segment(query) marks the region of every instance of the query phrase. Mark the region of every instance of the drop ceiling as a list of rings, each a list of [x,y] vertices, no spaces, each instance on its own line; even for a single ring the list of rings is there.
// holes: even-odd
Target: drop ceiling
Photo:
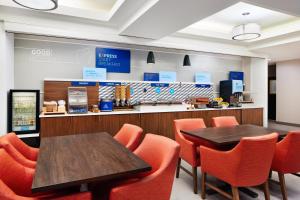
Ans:
[[[209,35],[212,37],[216,37],[231,40],[231,34],[232,28],[236,26],[241,24],[250,23],[254,22],[260,25],[263,31],[268,28],[286,24],[293,21],[300,20],[297,17],[272,10],[257,6],[247,3],[239,2],[227,8],[193,24],[177,32],[185,34],[200,36],[205,36]],[[244,16],[241,14],[248,13],[248,15]],[[204,34],[208,32],[210,34]]]
[[[30,17],[30,16],[35,18],[34,22],[26,21],[27,24],[48,26],[42,23],[44,19],[49,21],[52,18],[59,21],[71,21],[80,28],[84,21],[84,25],[96,26],[100,32],[102,27],[108,27],[109,31],[104,34],[109,34],[111,38],[116,37],[123,37],[130,40],[154,42],[167,37],[176,38],[192,39],[202,41],[209,41],[245,47],[254,52],[261,52],[272,55],[269,51],[274,47],[282,48],[285,51],[296,51],[296,45],[290,45],[294,42],[300,42],[300,5],[299,0],[219,0],[113,0],[58,0],[59,6],[57,10],[45,13],[27,10],[17,5],[11,0],[0,0],[0,15],[0,20],[5,21],[13,22],[17,24],[24,24],[24,20],[18,16]],[[240,42],[232,41],[231,36],[231,31],[233,27],[248,22],[255,22],[262,26],[262,36],[258,39],[247,42]],[[248,12],[251,14],[243,18],[242,12]],[[1,13],[5,8],[8,15]],[[50,25],[55,28],[56,23]],[[173,44],[170,39],[169,44]],[[288,43],[289,49],[285,44]],[[277,52],[281,51],[276,48]],[[17,16],[13,16],[15,12]]]

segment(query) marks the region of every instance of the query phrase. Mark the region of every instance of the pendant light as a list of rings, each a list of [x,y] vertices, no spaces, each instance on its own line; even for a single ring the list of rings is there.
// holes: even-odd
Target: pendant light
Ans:
[[[154,65],[155,61],[154,54],[151,50],[148,54],[147,59],[147,64],[153,63]]]
[[[261,36],[260,31],[260,26],[258,24],[254,23],[247,23],[249,24],[244,24],[234,27],[232,32],[233,32],[232,40],[239,40],[241,41],[246,40],[250,40],[255,39]]]
[[[191,66],[191,64],[190,60],[189,55],[185,55],[184,57],[183,64],[184,68],[186,66]]]
[[[56,9],[58,6],[58,0],[14,0],[12,1],[19,5],[29,9],[44,11],[48,11]]]
[[[243,41],[248,40],[252,40],[257,38],[261,36],[261,26],[256,23],[245,23],[234,27],[232,30],[232,39],[234,40]],[[251,14],[249,13],[251,12],[245,12],[241,14],[245,17],[246,17]]]

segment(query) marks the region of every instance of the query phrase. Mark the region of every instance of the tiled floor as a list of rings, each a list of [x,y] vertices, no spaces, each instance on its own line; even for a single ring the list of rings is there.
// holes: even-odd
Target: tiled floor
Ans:
[[[171,197],[171,200],[197,200],[201,199],[200,194],[200,183],[199,186],[199,194],[193,194],[193,184],[192,177],[187,174],[181,170],[180,177],[174,181],[173,189]],[[300,177],[292,175],[286,175],[286,180],[288,196],[289,200],[300,200]],[[270,186],[271,200],[282,200],[280,188],[278,184],[270,181]],[[250,188],[259,194],[258,198],[254,199],[240,192],[240,196],[241,200],[263,200],[264,198],[263,192],[258,188]],[[300,127],[293,127],[289,126],[281,125],[271,122],[268,127],[270,127],[282,130],[300,130]],[[213,195],[209,195],[206,199],[211,200],[223,200],[227,199],[217,194]],[[273,179],[278,181],[277,173],[273,172]],[[198,168],[198,178],[199,182],[201,174]],[[187,166],[184,162],[182,163],[186,168],[190,169],[188,165]],[[211,179],[211,181],[215,181],[215,179]]]
[[[268,126],[271,128],[282,130],[290,131],[291,130],[300,130],[300,127],[292,126],[285,125],[279,124],[273,121],[269,121]]]

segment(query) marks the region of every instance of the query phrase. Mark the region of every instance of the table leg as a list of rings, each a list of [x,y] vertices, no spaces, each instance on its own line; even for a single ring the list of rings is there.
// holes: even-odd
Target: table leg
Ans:
[[[88,191],[88,184],[81,184],[80,188],[80,192],[84,192]]]
[[[253,198],[257,198],[258,196],[258,194],[250,189],[248,188],[243,187],[239,188],[240,191],[249,196]]]
[[[217,186],[218,188],[226,192],[230,192],[231,194],[231,186],[229,184],[223,183],[225,184],[221,184]],[[213,195],[218,194],[218,192],[212,189],[207,189],[206,192],[207,195]]]
[[[292,174],[298,177],[300,177],[300,174],[298,173],[294,173]]]

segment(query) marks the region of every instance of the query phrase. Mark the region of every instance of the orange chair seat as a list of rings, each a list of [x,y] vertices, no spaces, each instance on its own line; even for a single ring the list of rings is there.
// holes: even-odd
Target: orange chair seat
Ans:
[[[149,173],[143,174],[140,179],[136,179],[133,181],[126,182],[119,185],[111,190],[109,200],[140,200],[144,199],[151,200],[169,200],[171,195],[172,187],[174,181],[174,177],[175,173],[177,160],[179,155],[179,151],[180,147],[177,143],[170,139],[165,137],[151,134],[147,134],[141,144],[134,152],[138,156],[145,161],[151,165],[152,169]]]

